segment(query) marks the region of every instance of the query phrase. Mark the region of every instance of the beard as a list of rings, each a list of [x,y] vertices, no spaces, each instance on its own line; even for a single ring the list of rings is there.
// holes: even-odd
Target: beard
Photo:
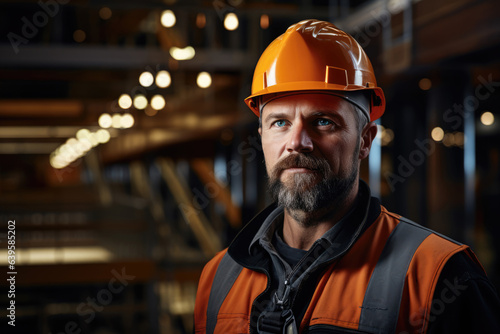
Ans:
[[[358,166],[357,162],[354,158],[359,154],[355,151],[350,170],[344,175],[335,175],[332,171],[326,159],[300,153],[287,156],[273,167],[269,177],[269,190],[274,200],[294,216],[299,217],[299,211],[301,219],[303,225],[310,226],[314,225],[314,221],[324,217],[339,207],[345,202],[357,180],[358,176]],[[294,173],[285,180],[283,182],[280,177],[284,170],[292,167],[306,168],[313,171],[313,173]]]

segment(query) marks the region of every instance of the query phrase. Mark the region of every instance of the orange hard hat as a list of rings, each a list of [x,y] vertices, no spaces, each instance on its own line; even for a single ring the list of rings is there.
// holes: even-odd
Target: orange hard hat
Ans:
[[[334,91],[338,94],[348,94],[353,91],[366,91],[371,93],[370,113],[370,120],[373,121],[381,117],[385,109],[385,98],[382,89],[377,86],[373,68],[370,61],[361,47],[354,38],[329,22],[314,20],[304,20],[289,27],[286,32],[277,38],[268,46],[259,59],[254,73],[252,87],[252,94],[244,101],[254,113],[259,116],[260,97],[269,94],[298,91]]]

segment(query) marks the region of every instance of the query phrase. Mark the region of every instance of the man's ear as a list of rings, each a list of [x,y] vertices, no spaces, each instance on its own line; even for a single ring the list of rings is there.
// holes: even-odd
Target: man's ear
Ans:
[[[263,127],[259,126],[258,131],[259,135],[262,136],[262,128]]]
[[[369,122],[363,129],[361,133],[360,147],[359,154],[359,160],[362,160],[368,157],[371,147],[372,143],[376,136],[378,130],[377,125],[373,122]]]

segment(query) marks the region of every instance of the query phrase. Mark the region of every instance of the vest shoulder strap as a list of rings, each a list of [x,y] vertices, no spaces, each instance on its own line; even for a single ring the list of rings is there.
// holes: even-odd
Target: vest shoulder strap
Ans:
[[[214,278],[209,297],[207,311],[206,334],[213,334],[217,323],[217,318],[220,308],[240,273],[243,267],[233,260],[230,255],[226,252],[223,257],[218,267]]]
[[[394,229],[389,237],[371,276],[364,298],[362,306],[359,327],[360,330],[370,333],[394,333],[396,329],[402,296],[405,282],[405,278],[411,261],[417,249],[424,240],[433,232],[404,218]]]

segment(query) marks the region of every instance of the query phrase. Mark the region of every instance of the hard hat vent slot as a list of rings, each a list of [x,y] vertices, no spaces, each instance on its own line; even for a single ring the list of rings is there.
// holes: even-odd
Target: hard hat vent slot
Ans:
[[[348,82],[347,71],[344,69],[330,66],[326,66],[326,71],[325,82],[330,84],[334,84],[343,86],[347,86]]]

